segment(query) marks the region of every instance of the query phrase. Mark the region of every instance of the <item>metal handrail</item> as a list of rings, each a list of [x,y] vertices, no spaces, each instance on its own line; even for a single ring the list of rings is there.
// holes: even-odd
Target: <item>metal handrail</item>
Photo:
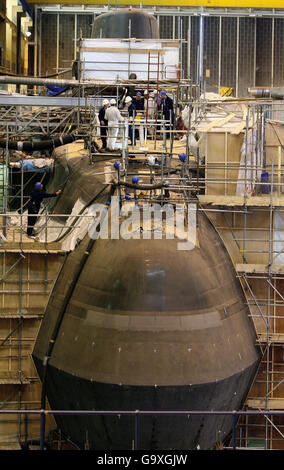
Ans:
[[[251,410],[245,411],[241,410],[223,411],[206,410],[208,411],[191,410],[175,411],[170,410],[166,411],[156,410],[151,411],[145,410],[48,410],[44,409],[36,410],[29,410],[25,409],[21,410],[0,409],[0,415],[8,414],[40,415],[40,450],[44,450],[45,421],[46,415],[102,415],[106,416],[109,415],[114,416],[131,415],[135,417],[134,430],[134,450],[139,450],[139,417],[146,415],[179,415],[183,416],[186,415],[189,417],[193,415],[217,415],[232,416],[233,423],[232,432],[232,450],[237,450],[236,442],[237,438],[236,433],[237,421],[240,416],[284,416],[284,411],[273,410],[267,411],[255,411]]]

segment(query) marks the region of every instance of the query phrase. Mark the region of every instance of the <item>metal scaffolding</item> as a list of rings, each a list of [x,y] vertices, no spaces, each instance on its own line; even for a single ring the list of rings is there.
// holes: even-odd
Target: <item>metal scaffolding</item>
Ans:
[[[256,330],[263,357],[259,372],[246,404],[246,408],[261,410],[259,414],[249,413],[240,419],[234,443],[238,442],[240,448],[250,448],[253,442],[263,442],[264,449],[283,448],[283,416],[273,417],[273,411],[284,409],[284,396],[283,392],[284,374],[279,352],[284,343],[283,322],[284,293],[282,286],[284,278],[281,266],[273,261],[282,255],[281,238],[276,238],[275,214],[280,217],[284,207],[282,150],[283,143],[276,127],[284,124],[283,120],[276,119],[284,110],[282,104],[274,105],[271,100],[234,101],[245,106],[246,114],[243,110],[236,112],[237,118],[245,116],[240,128],[243,133],[244,150],[243,159],[236,162],[230,161],[230,149],[226,134],[227,150],[224,158],[217,162],[210,160],[206,151],[204,160],[200,148],[194,157],[190,138],[201,130],[199,126],[206,118],[213,105],[222,109],[224,102],[209,103],[206,99],[200,100],[200,89],[188,81],[178,81],[169,85],[174,88],[176,110],[188,105],[190,109],[189,125],[186,130],[170,129],[170,146],[167,142],[163,120],[145,118],[141,122],[148,132],[151,127],[155,131],[148,140],[149,149],[141,151],[127,144],[121,148],[121,197],[123,202],[126,198],[125,181],[131,174],[130,157],[140,161],[152,154],[159,160],[160,176],[156,177],[151,171],[143,172],[143,184],[149,187],[140,198],[139,202],[154,202],[163,198],[163,189],[169,189],[175,202],[191,202],[196,204],[198,211],[204,211],[211,219],[225,241],[228,233],[227,248],[238,253],[234,261],[237,274],[243,286]],[[67,253],[62,249],[60,241],[49,242],[49,231],[57,227],[45,211],[39,215],[45,238],[43,242],[27,240],[24,234],[26,225],[24,212],[28,197],[25,193],[25,188],[29,181],[24,179],[23,164],[18,172],[19,182],[17,186],[12,184],[9,166],[12,160],[11,152],[7,146],[3,150],[1,161],[2,177],[0,181],[2,242],[0,249],[2,260],[1,284],[0,288],[1,308],[0,317],[4,324],[0,340],[1,362],[9,365],[0,375],[1,390],[9,385],[17,388],[17,401],[14,390],[1,397],[1,408],[9,404],[18,410],[38,408],[40,404],[39,398],[32,403],[24,400],[24,386],[39,381],[30,371],[26,374],[23,367],[28,355],[27,351],[34,339],[34,329],[42,317],[45,305],[62,258]],[[22,97],[15,97],[13,104],[0,99],[0,136],[8,142],[10,138],[30,139],[35,132],[39,138],[65,132],[73,128],[90,143],[85,150],[85,155],[91,166],[99,155],[92,150],[93,114],[97,112],[103,96],[99,87],[92,97],[85,98],[83,88],[74,99],[79,101],[72,104],[67,96],[63,107],[59,97],[48,107],[46,97],[29,97],[26,103]],[[88,216],[84,213],[72,213],[75,223],[69,222],[64,226],[68,230],[78,227]],[[22,442],[24,434],[21,413],[18,413],[16,442]],[[277,140],[276,144],[267,144],[267,125]],[[14,200],[18,201],[18,212],[13,214],[10,207]],[[40,279],[36,276],[34,263],[38,264],[43,275]],[[240,195],[232,192],[232,184],[235,191],[239,183],[244,189]],[[185,152],[186,160],[181,163],[178,156],[182,148]],[[261,180],[258,176],[264,169],[270,178]],[[207,123],[204,133],[214,132],[214,127]],[[32,326],[26,337],[25,325],[28,319]],[[136,82],[137,87],[149,88],[149,83]],[[184,138],[182,147],[177,139],[179,132]],[[178,169],[177,173],[168,180],[172,168]],[[222,127],[224,119],[217,116],[218,125]],[[14,217],[20,219],[17,227],[12,222]],[[161,137],[160,143],[156,138],[158,126]],[[59,218],[66,218],[66,214],[52,214]],[[154,184],[160,186],[157,190],[149,189]],[[117,176],[117,172],[113,169],[112,176]],[[117,90],[123,83],[116,83]],[[272,157],[269,152],[276,149]],[[250,158],[253,149],[254,160]],[[122,132],[122,142],[125,136]]]

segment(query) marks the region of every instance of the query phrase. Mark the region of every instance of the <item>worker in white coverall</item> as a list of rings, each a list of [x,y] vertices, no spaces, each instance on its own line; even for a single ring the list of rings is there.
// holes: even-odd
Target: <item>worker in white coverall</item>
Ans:
[[[111,98],[110,103],[110,107],[106,109],[105,114],[105,119],[107,119],[108,123],[108,130],[107,147],[109,151],[114,151],[115,149],[115,145],[118,132],[119,124],[119,122],[124,122],[124,119],[120,113],[116,105],[116,100]]]

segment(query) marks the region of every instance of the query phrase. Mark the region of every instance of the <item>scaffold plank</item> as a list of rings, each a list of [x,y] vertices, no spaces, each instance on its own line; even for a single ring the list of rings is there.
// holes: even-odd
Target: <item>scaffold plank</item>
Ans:
[[[236,135],[240,134],[245,128],[246,126],[246,115],[242,122],[238,124],[235,128],[231,130],[231,134]],[[250,119],[249,122],[248,126],[249,128],[251,127],[253,123],[252,119]]]
[[[44,315],[44,313],[38,314],[24,314],[20,315],[19,313],[14,313],[10,314],[4,313],[0,313],[0,320],[3,319],[42,319]]]
[[[14,308],[10,308],[6,306],[7,307],[1,307],[0,310],[0,320],[3,319],[33,319],[33,318],[37,319],[37,318],[41,319],[44,315],[45,306],[41,307],[29,307],[20,309]],[[45,283],[45,280],[40,280],[39,282]],[[48,292],[49,294],[49,288],[48,290],[47,294]]]
[[[15,442],[16,443],[11,442],[3,443],[4,442],[0,443],[0,451],[5,450],[21,450],[21,448],[20,444]]]
[[[269,343],[272,344],[283,344],[284,342],[284,333],[269,333],[269,338],[267,337],[267,333],[265,332],[261,333],[258,333],[258,342],[263,343],[267,343],[267,340],[269,340]]]
[[[25,253],[29,253],[48,254],[46,253],[55,254],[64,254],[67,252],[61,248],[61,244],[55,242],[47,243],[35,242],[7,242],[0,245],[0,252],[18,253],[20,252]]]
[[[249,398],[247,401],[247,405],[249,408],[258,409],[267,409],[267,403],[265,398]],[[284,408],[284,399],[282,398],[269,398],[268,401],[268,409],[271,410],[283,410]]]
[[[208,132],[208,131],[213,129],[214,128],[219,128],[221,127],[232,120],[232,119],[237,116],[233,113],[230,114],[224,118],[218,120],[214,120],[207,124],[205,127],[201,128],[200,127],[200,132]]]
[[[61,107],[85,107],[89,104],[95,105],[95,100],[89,97],[86,99],[83,97],[62,97],[40,96],[20,96],[0,95],[0,105],[3,106],[11,105],[32,106],[39,107],[37,106]]]
[[[52,250],[48,249],[42,250],[20,248],[16,249],[2,249],[4,248],[0,249],[0,253],[5,253],[3,252],[10,253],[23,253],[46,254],[64,254],[67,252],[63,250]]]
[[[253,274],[253,273],[258,274],[267,274],[268,272],[268,265],[262,264],[236,264],[235,267],[236,271],[240,273],[244,273]],[[284,274],[284,265],[271,264],[270,269],[270,273],[275,274]]]
[[[207,204],[227,206],[241,206],[245,205],[248,206],[252,206],[269,207],[271,204],[271,196],[269,195],[254,196],[250,196],[246,198],[243,196],[237,196],[229,195],[225,196],[221,195],[199,195],[199,202],[202,204]],[[280,196],[273,195],[272,200],[272,206],[275,207],[284,206],[284,195]]]
[[[26,377],[24,373],[22,372],[20,378],[17,371],[0,371],[0,385],[13,385],[30,384],[30,380]]]

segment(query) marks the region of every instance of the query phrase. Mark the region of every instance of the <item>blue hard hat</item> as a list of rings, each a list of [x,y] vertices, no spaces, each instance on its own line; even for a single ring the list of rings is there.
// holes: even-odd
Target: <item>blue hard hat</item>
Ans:
[[[180,155],[179,153],[179,158],[181,162],[185,162],[186,158],[186,154],[185,153],[181,153]]]
[[[38,183],[35,183],[35,189],[41,189],[43,187],[41,183],[40,182],[36,182]]]
[[[118,161],[117,160],[114,164],[114,168],[117,169],[120,167],[120,162]]]
[[[161,91],[160,93],[161,97],[162,95],[166,95],[167,93],[165,91]]]
[[[139,176],[137,175],[132,177],[132,182],[133,184],[137,184],[139,181]]]
[[[142,96],[142,95],[139,91],[138,93],[137,91],[136,96]]]

